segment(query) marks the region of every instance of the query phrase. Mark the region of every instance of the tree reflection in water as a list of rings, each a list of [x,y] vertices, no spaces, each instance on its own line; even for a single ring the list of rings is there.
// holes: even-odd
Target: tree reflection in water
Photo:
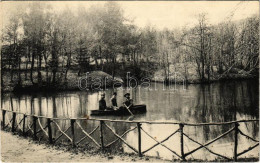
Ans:
[[[258,81],[247,80],[249,81],[232,81],[216,83],[204,85],[188,85],[184,91],[182,85],[176,85],[177,90],[170,90],[170,86],[164,86],[161,84],[152,85],[150,89],[146,89],[140,88],[128,90],[117,90],[109,89],[105,91],[107,104],[111,105],[109,100],[115,90],[118,94],[117,99],[119,106],[124,101],[123,95],[129,91],[135,104],[147,104],[147,114],[135,115],[135,120],[164,121],[176,121],[194,123],[219,122],[224,122],[245,119],[255,119],[259,116],[258,103],[259,96]],[[77,92],[46,93],[20,94],[6,94],[2,96],[2,108],[11,110],[15,110],[26,113],[46,116],[51,117],[69,117],[73,118],[90,116],[90,110],[97,109],[100,96],[100,92],[95,92],[79,91]],[[184,126],[184,132],[199,142],[204,143],[220,135],[229,130],[233,126],[229,125],[222,125],[218,126],[202,126],[198,127]],[[142,127],[152,135],[157,137],[160,140],[168,136],[170,132],[178,128],[178,126],[168,125],[151,125],[143,124]],[[222,153],[228,150],[231,152],[228,154],[232,156],[234,137],[233,133],[214,143],[214,146],[208,146],[217,152]],[[255,138],[258,138],[259,123],[241,123],[240,128],[243,132],[248,134]],[[110,126],[120,135],[136,124],[131,125],[124,123],[106,123]],[[159,146],[146,154],[155,155],[159,152],[160,156],[172,159],[172,154],[167,152],[163,147]],[[92,131],[100,123],[92,121],[79,121],[87,132]],[[126,137],[127,142],[137,147],[137,130],[132,131]],[[178,136],[175,136],[164,143],[179,152]],[[110,142],[116,138],[108,129],[104,129],[104,134],[105,144]],[[191,157],[207,158],[208,159],[215,157],[210,155],[204,150],[200,150],[197,154],[195,152]],[[143,145],[143,151],[155,143],[150,140],[142,133]],[[238,146],[241,152],[247,146],[253,145],[251,141],[238,137],[243,144]],[[196,148],[195,144],[185,139],[185,151]],[[57,121],[60,126],[65,130],[69,127],[70,121]],[[95,117],[97,118],[120,119],[126,119],[129,117],[120,116]],[[77,126],[76,130],[77,140],[81,139],[84,135]],[[114,150],[121,149],[122,144],[119,140]],[[97,131],[92,136],[99,142],[99,135]],[[123,150],[127,152],[132,151],[127,147],[123,146]],[[55,137],[61,132],[54,131]],[[253,155],[257,154],[257,151],[252,151]],[[214,147],[218,147],[216,151]]]

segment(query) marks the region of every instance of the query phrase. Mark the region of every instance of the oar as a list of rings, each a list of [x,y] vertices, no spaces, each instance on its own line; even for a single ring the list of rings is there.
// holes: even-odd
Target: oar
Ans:
[[[133,105],[132,104],[127,107],[124,103],[124,105],[131,115],[134,116],[134,115],[130,110],[129,108]]]

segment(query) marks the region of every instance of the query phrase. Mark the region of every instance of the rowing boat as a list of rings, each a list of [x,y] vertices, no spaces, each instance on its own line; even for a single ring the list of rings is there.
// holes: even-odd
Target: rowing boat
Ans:
[[[130,115],[129,111],[125,108],[127,107],[122,106],[120,107],[118,108],[120,109],[115,110],[109,109],[109,108],[105,110],[91,110],[91,114],[90,115],[98,116],[113,115]],[[132,113],[135,114],[145,113],[147,111],[146,109],[146,105],[134,105],[129,108]]]

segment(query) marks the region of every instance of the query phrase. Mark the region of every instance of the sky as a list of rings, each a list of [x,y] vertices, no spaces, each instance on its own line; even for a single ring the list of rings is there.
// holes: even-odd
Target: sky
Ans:
[[[239,20],[257,14],[259,15],[259,1],[118,1],[124,11],[124,13],[127,18],[134,19],[134,24],[140,27],[144,27],[149,24],[153,26],[158,29],[162,29],[167,28],[169,29],[193,26],[197,21],[197,17],[199,13],[207,13],[207,18],[210,24],[217,24],[223,21],[228,20]],[[69,1],[71,2],[64,1],[60,2],[56,1],[50,2],[38,2],[41,3],[48,3],[52,5],[56,12],[59,12],[68,7],[73,11],[77,10],[79,6],[83,6],[87,9],[93,5],[102,5],[106,2],[102,1]],[[31,2],[21,2],[8,1],[10,2],[5,1],[0,3],[1,10],[0,10],[3,23],[7,22],[10,15],[20,9],[24,9],[22,8],[27,5]]]
[[[259,2],[253,1],[249,2],[229,1],[224,2],[222,1],[194,1],[190,2],[186,1],[175,1],[157,2],[159,1],[147,2],[142,1],[140,2],[121,2],[122,6],[125,10],[125,14],[130,16],[135,17],[135,22],[138,26],[143,27],[149,23],[159,28],[177,28],[185,26],[191,26],[197,22],[197,18],[199,13],[208,13],[207,17],[209,22],[213,24],[216,24],[231,17],[231,16],[234,11],[234,15],[231,20],[237,20],[245,18],[254,14],[259,14]]]

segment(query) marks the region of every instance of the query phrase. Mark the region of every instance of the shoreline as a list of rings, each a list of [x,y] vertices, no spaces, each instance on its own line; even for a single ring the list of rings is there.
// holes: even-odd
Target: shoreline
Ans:
[[[49,86],[45,87],[45,86],[40,87],[37,85],[35,86],[31,86],[19,87],[18,89],[14,89],[12,90],[8,89],[6,90],[2,89],[2,94],[7,93],[23,93],[27,92],[29,93],[37,91],[40,92],[53,92],[51,93],[60,92],[64,92],[69,91],[67,92],[74,91],[100,91],[96,89],[92,89],[88,87],[87,89],[80,89],[78,86],[66,87]],[[193,82],[185,81],[183,84],[183,81],[176,81],[177,86],[178,85],[183,85],[185,82],[185,85],[207,85],[217,83],[237,81],[255,80],[259,80],[259,77],[255,76],[251,76],[249,77],[228,78],[225,78],[217,80],[212,80],[209,82]],[[174,83],[170,84],[164,81],[157,81],[151,80],[150,83],[157,83],[169,85],[174,85]],[[113,85],[112,87],[111,84],[109,86],[105,87],[102,86],[101,88],[104,89],[109,88],[113,88]],[[126,87],[126,85],[127,84],[123,83],[123,87]],[[71,86],[73,84],[67,84]]]
[[[127,153],[112,153],[108,151],[101,151],[88,149],[83,147],[73,148],[69,146],[63,145],[51,145],[44,142],[35,141],[30,137],[23,137],[16,133],[15,134],[10,132],[1,130],[0,132],[1,136],[1,161],[4,162],[181,162],[181,160],[168,160],[151,156],[144,156],[139,158],[137,154]],[[227,161],[233,162],[232,160],[225,160],[218,158],[214,160],[189,159],[187,159],[186,162],[221,162],[219,161],[229,162]],[[247,158],[238,158],[237,162],[258,162],[260,157],[249,157]]]
[[[151,157],[146,156],[141,158],[136,155],[124,153],[114,154],[104,152],[96,151],[91,151],[90,153],[88,149],[69,148],[65,146],[52,145],[42,142],[35,141],[28,137],[27,138],[5,131],[1,130],[1,161],[4,162],[109,162],[166,162],[170,162],[169,160],[165,160],[157,158]]]
[[[66,77],[62,71],[57,72],[56,78],[53,82],[52,73],[41,69],[39,73],[36,69],[32,73],[28,70],[21,70],[20,75],[17,69],[14,73],[8,72],[6,68],[2,73],[2,86],[1,90],[3,93],[12,92],[32,92],[37,91],[42,92],[46,91],[51,92],[74,91],[87,90],[94,90],[110,88],[119,86],[119,87],[128,85],[128,83],[140,85],[143,83],[151,83],[155,82],[159,83],[163,83],[167,85],[174,84],[209,84],[219,82],[256,79],[259,80],[259,73],[256,73],[260,70],[253,71],[253,72],[235,68],[228,73],[216,74],[207,79],[208,75],[202,80],[194,69],[194,66],[190,65],[189,72],[182,72],[183,65],[177,65],[178,68],[174,70],[172,68],[169,75],[165,75],[161,69],[156,70],[153,74],[142,76],[135,72],[131,72],[127,70],[116,73],[118,75],[112,75],[104,71],[98,70],[94,70],[80,73],[76,70],[72,69],[68,71]]]

